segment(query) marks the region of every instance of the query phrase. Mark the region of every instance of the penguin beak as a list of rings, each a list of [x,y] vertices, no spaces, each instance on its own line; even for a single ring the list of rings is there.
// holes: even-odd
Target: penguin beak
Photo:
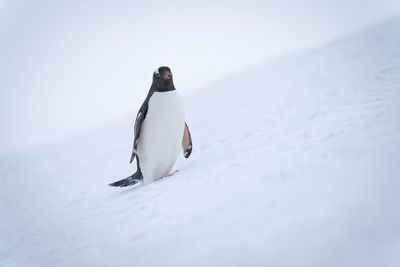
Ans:
[[[163,74],[162,77],[168,79],[169,77],[169,75],[167,74]]]

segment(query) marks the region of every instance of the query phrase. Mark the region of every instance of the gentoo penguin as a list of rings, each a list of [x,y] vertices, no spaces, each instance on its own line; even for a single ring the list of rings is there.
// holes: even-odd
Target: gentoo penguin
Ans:
[[[135,184],[143,179],[145,184],[150,183],[161,178],[169,175],[177,159],[181,146],[183,149],[183,154],[185,158],[189,157],[192,151],[192,143],[190,131],[185,121],[184,108],[182,101],[174,86],[172,75],[170,68],[163,66],[154,71],[152,84],[147,96],[137,114],[134,129],[134,140],[130,163],[136,158],[137,164],[137,171],[132,175],[122,180],[109,184],[110,186],[123,187]]]

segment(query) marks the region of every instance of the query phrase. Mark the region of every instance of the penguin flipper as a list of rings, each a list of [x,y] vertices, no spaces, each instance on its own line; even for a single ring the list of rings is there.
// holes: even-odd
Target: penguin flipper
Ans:
[[[191,155],[192,149],[192,143],[191,134],[188,126],[185,121],[184,135],[183,133],[183,135],[182,144],[184,157],[187,158]]]
[[[142,126],[142,124],[147,114],[148,107],[149,95],[145,100],[138,112],[135,123],[134,130],[134,139],[133,148],[130,160],[130,164],[133,161],[137,153],[137,149],[139,141],[140,133]]]
[[[124,187],[133,185],[137,183],[143,179],[142,173],[139,171],[137,171],[137,172],[126,178],[109,184],[110,186],[119,187]]]

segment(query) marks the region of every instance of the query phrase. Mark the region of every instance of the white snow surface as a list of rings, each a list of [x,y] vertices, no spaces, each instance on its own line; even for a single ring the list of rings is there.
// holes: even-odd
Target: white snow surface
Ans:
[[[183,96],[188,124],[192,134],[194,148],[191,157],[186,160],[181,155],[175,168],[180,170],[175,175],[147,185],[122,189],[109,187],[108,183],[128,176],[135,171],[135,166],[128,164],[133,138],[133,125],[136,114],[120,122],[67,140],[63,143],[1,158],[0,219],[0,266],[325,266],[400,266],[400,17],[387,22],[337,41],[315,50],[286,56],[229,77],[204,89]]]

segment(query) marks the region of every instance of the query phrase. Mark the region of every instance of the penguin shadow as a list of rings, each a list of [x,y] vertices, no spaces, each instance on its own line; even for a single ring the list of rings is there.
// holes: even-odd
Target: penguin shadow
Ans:
[[[132,186],[120,188],[120,190],[116,191],[115,191],[111,194],[110,198],[114,198],[113,199],[122,197],[134,191],[140,192],[145,185],[143,181],[140,182]]]

